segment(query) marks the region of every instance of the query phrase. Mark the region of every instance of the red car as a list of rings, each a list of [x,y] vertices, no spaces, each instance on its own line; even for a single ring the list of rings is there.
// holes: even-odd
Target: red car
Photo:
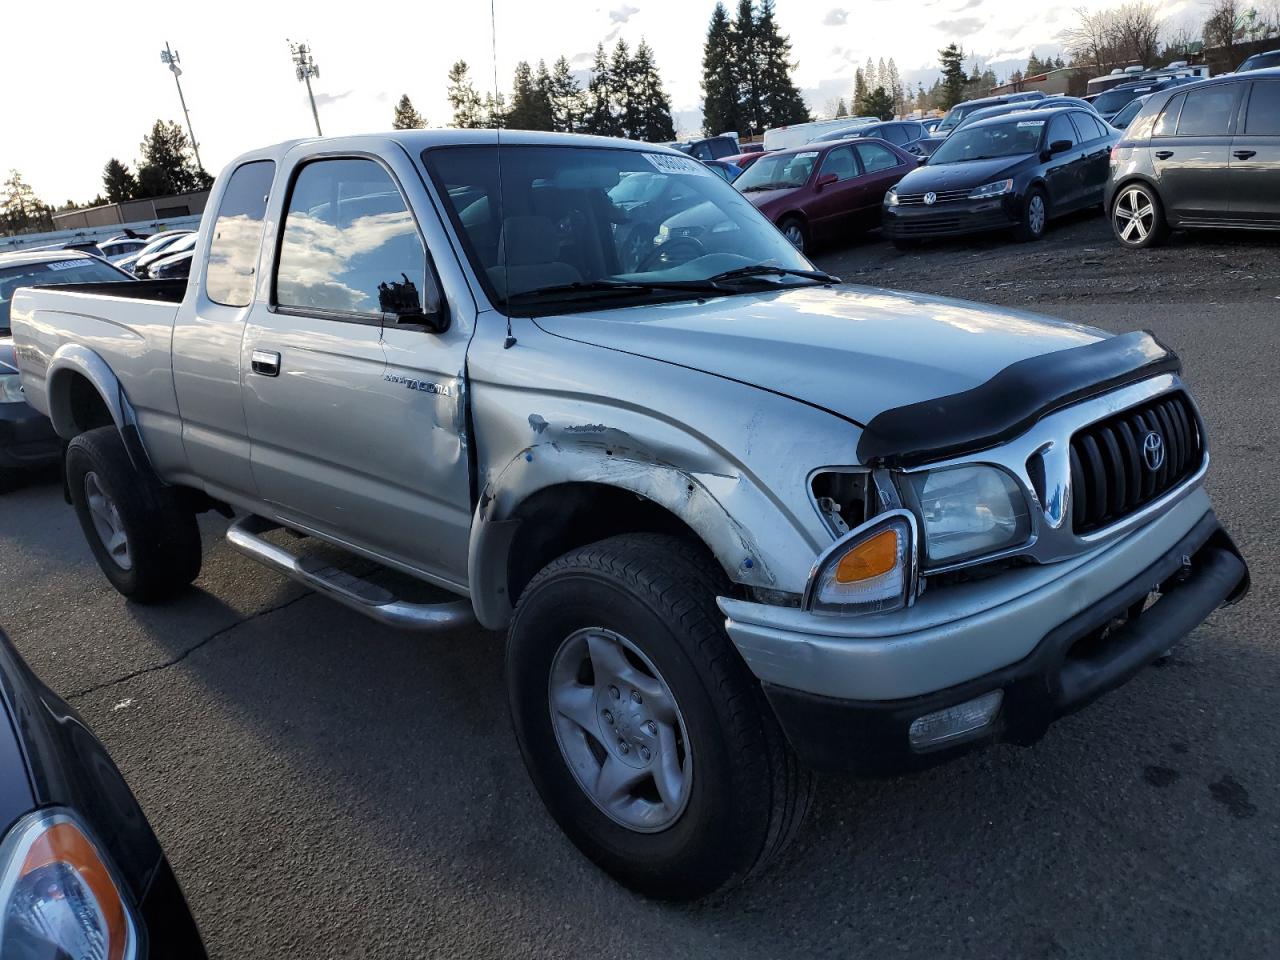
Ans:
[[[918,166],[920,159],[881,139],[867,138],[818,144],[764,154],[735,180],[733,184],[803,252],[821,242],[845,237],[854,232],[878,226],[883,199],[889,188]]]
[[[745,170],[751,165],[762,157],[765,153],[758,151],[753,152],[745,152],[735,155],[723,158],[726,162],[733,163],[741,169]]]

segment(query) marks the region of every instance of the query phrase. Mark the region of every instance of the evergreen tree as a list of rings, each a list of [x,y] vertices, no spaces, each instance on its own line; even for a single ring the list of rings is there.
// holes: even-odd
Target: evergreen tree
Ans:
[[[550,78],[544,63],[540,63],[537,76],[526,61],[520,61],[515,68],[511,105],[506,114],[506,125],[515,129],[548,131],[553,129],[553,120],[550,96]]]
[[[575,132],[581,128],[583,121],[584,104],[582,91],[572,74],[569,61],[562,55],[554,65],[550,76],[548,93],[551,109],[553,129],[560,132]]]
[[[852,107],[854,114],[859,115],[865,114],[864,107],[868,91],[867,79],[863,70],[861,67],[855,69],[855,74]]]
[[[1025,72],[1027,76],[1032,76],[1040,74],[1047,71],[1048,66],[1040,60],[1034,50],[1030,54]]]
[[[52,229],[52,208],[38,199],[33,190],[17,170],[11,170],[8,178],[0,188],[0,231],[7,233],[29,232]]]
[[[731,61],[738,101],[738,123],[749,134],[762,132],[765,128],[761,109],[762,92],[760,84],[759,67],[756,39],[756,19],[752,0],[739,0],[737,14],[731,26]]]
[[[453,127],[471,129],[487,126],[483,105],[469,77],[468,66],[464,60],[459,60],[453,64],[448,73],[447,95],[453,114]]]
[[[189,154],[190,148],[188,138],[178,123],[157,120],[140,145],[141,160],[137,171],[138,197],[159,197],[207,189],[211,184],[211,179],[206,172],[196,167]]]
[[[105,164],[102,177],[107,202],[117,203],[132,199],[138,194],[138,182],[134,175],[124,163],[113,157]]]
[[[502,128],[506,126],[508,113],[505,96],[499,91],[496,95],[492,93],[486,93],[480,109],[480,117],[477,126],[489,129]]]
[[[955,43],[951,43],[944,49],[939,51],[939,60],[942,74],[941,87],[941,99],[934,105],[946,111],[964,99],[967,79],[964,68],[964,53]]]
[[[625,41],[619,38],[615,46],[610,64],[611,80],[610,103],[613,114],[617,117],[620,128],[619,136],[631,139],[638,139],[637,132],[640,126],[640,119],[637,93],[639,81],[635,62]]]
[[[623,136],[621,124],[614,111],[614,82],[611,64],[601,42],[597,47],[593,62],[590,80],[588,84],[584,122],[584,131],[603,136]]]
[[[676,139],[669,98],[664,91],[652,49],[643,38],[636,49],[632,63],[634,78],[633,98],[636,104],[637,127],[631,131],[632,138],[646,142],[667,142]]]
[[[395,108],[392,127],[397,130],[414,129],[419,129],[426,126],[426,121],[413,106],[408,95],[404,93],[398,102]]]
[[[774,16],[774,0],[762,0],[754,29],[756,52],[759,61],[758,74],[761,99],[761,118],[765,129],[772,127],[809,121],[810,115],[799,89],[792,80],[791,43],[789,37],[782,34]]]
[[[891,56],[887,65],[887,74],[888,84],[886,88],[890,94],[894,104],[895,114],[901,115],[907,113],[907,103],[908,93],[894,60]]]
[[[846,117],[849,115],[847,106],[844,98],[840,98],[837,105],[835,113],[835,118],[841,118]]]
[[[883,86],[878,86],[867,96],[866,107],[867,116],[875,116],[881,120],[893,120],[894,112],[893,102],[890,94]]]
[[[740,119],[738,93],[735,76],[735,58],[733,29],[723,2],[717,2],[708,29],[702,61],[703,119],[703,132],[709,136],[725,131],[740,130],[745,126]]]

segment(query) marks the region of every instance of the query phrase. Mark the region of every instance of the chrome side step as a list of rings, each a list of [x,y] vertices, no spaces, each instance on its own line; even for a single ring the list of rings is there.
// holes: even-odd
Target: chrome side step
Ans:
[[[276,523],[250,514],[235,521],[228,528],[226,539],[236,550],[310,588],[364,614],[374,620],[394,627],[421,632],[439,632],[471,623],[474,619],[471,601],[461,599],[433,604],[411,603],[397,599],[391,592],[373,583],[336,568],[317,558],[298,557],[264,539],[261,535],[279,527]]]

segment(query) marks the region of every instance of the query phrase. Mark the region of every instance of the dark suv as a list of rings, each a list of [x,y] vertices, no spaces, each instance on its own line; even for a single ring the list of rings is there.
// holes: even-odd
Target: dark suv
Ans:
[[[1106,199],[1116,237],[1127,247],[1142,248],[1161,242],[1172,228],[1280,229],[1280,69],[1268,69],[1218,78],[1153,94],[1112,151]]]

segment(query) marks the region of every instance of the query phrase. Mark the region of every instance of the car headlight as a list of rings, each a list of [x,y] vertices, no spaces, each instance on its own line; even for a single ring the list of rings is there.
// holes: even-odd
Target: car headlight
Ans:
[[[889,612],[903,608],[913,602],[917,583],[916,542],[916,520],[909,511],[899,509],[884,513],[851,531],[820,556],[810,576],[804,599],[804,607],[815,613],[830,615],[845,615]]]
[[[17,823],[0,845],[0,956],[60,957],[69,960],[131,960],[136,956],[138,939],[135,921],[101,849],[70,811],[49,809],[30,814]]]
[[[939,566],[1017,546],[1027,540],[1030,534],[1030,517],[1025,497],[1011,475],[996,467],[968,465],[909,475],[908,480],[918,506],[923,529],[923,550],[927,565]]]
[[[899,198],[895,187],[891,187],[884,195],[884,204],[887,206],[894,206],[899,205]]]
[[[25,395],[22,387],[20,375],[16,374],[0,375],[0,403],[8,403],[25,402]]]
[[[987,184],[974,189],[969,195],[969,199],[977,199],[995,197],[1010,193],[1014,190],[1014,183],[1012,179],[1004,180]]]

